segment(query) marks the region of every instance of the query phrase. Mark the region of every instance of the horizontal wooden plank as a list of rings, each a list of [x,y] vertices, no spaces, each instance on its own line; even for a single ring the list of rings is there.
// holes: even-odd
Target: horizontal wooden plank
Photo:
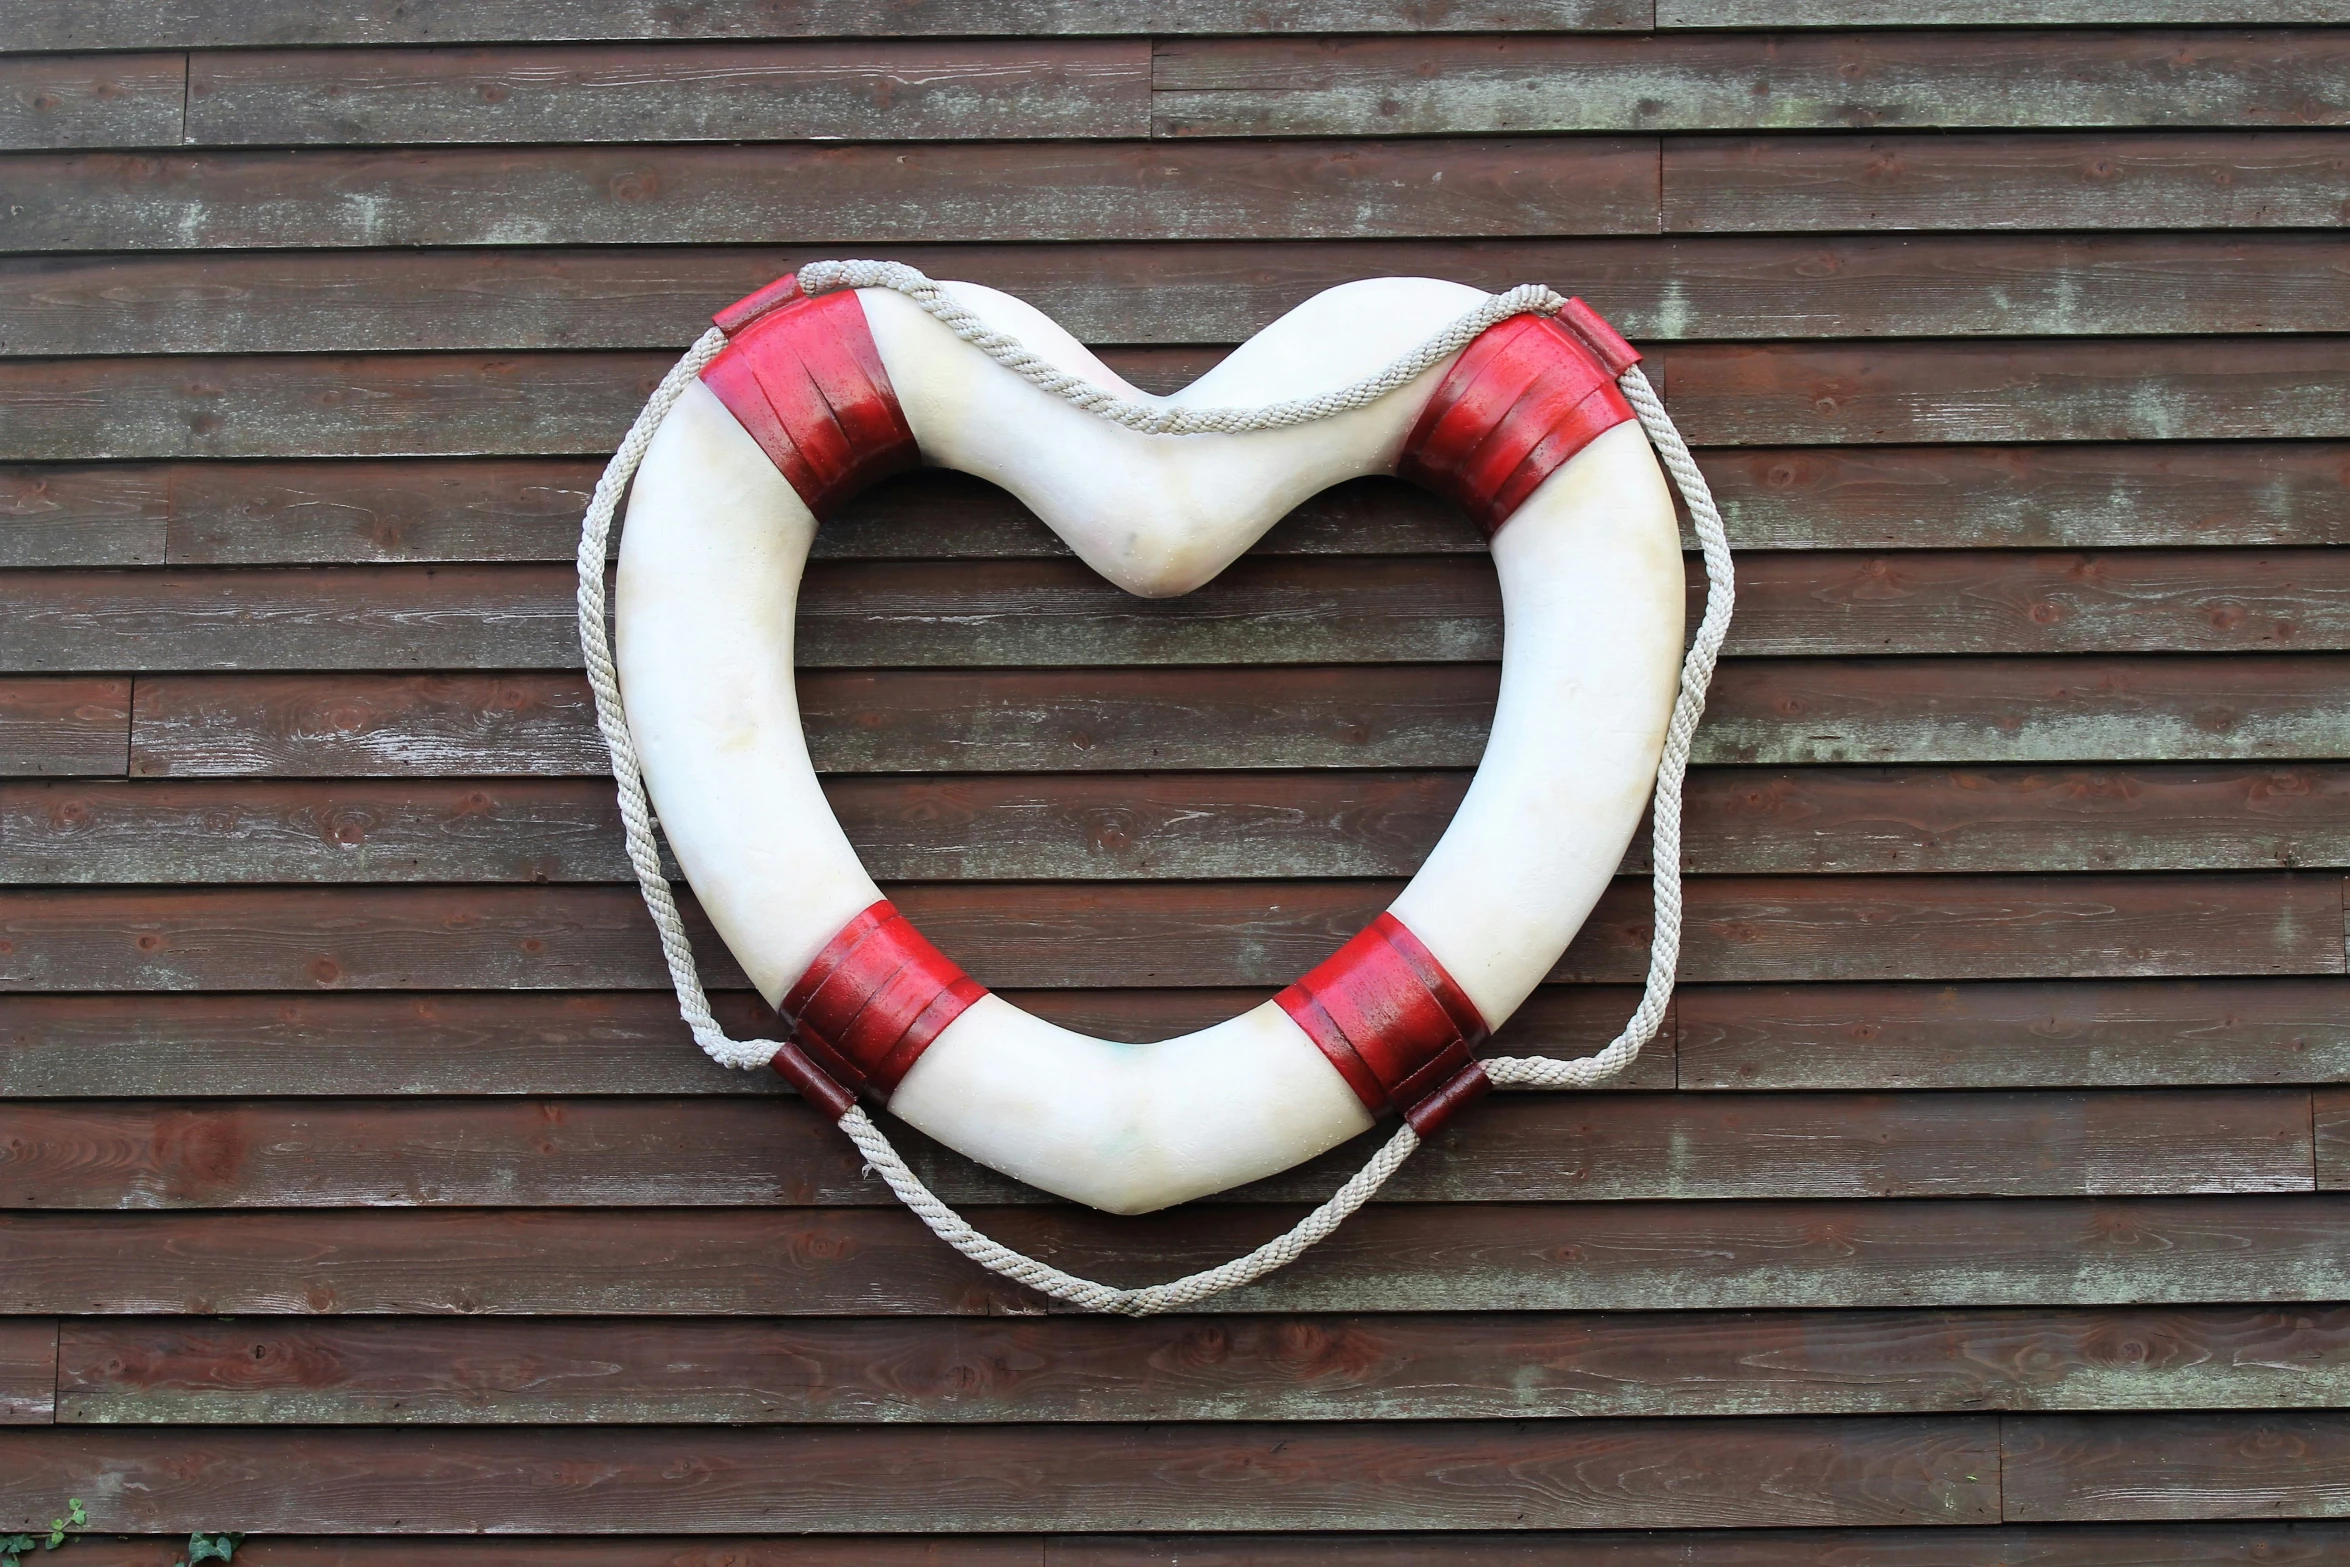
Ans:
[[[914,1530],[1009,1531],[1050,1523],[1066,1528],[1444,1528],[1510,1519],[1518,1528],[1990,1522],[1997,1517],[1997,1424],[1985,1416],[1843,1421],[1414,1424],[1406,1434],[1340,1424],[1293,1428],[1269,1424],[905,1430],[845,1428],[695,1433],[693,1486],[680,1488],[675,1454],[624,1450],[599,1431],[413,1433],[228,1431],[203,1434],[96,1429],[0,1433],[0,1515],[16,1516],[62,1488],[92,1492],[92,1530],[157,1529],[199,1507],[233,1515],[254,1529],[365,1533],[499,1529],[687,1533],[723,1528]],[[91,1483],[106,1474],[124,1478],[119,1491]]]
[[[1181,598],[1146,599],[1121,591],[1075,560],[816,563],[803,580],[794,653],[802,668],[983,667],[1489,662],[1502,654],[1501,596],[1490,564],[1472,555],[1245,559]],[[1749,553],[1737,564],[1738,613],[1725,648],[1730,657],[2343,650],[2350,647],[2350,567],[2338,549],[2290,551]],[[577,573],[571,565],[519,563],[0,574],[13,613],[0,628],[0,668],[12,672],[578,668]],[[1703,569],[1689,563],[1691,614],[1704,604]]]
[[[2028,1521],[2350,1516],[2350,1413],[2331,1411],[2256,1415],[2182,1414],[2087,1417],[2056,1416],[2015,1422],[2002,1432],[2003,1504],[2006,1517]]]
[[[1699,770],[1687,781],[1682,863],[1696,874],[1901,871],[2220,870],[2350,866],[2350,767],[2178,764],[2114,772],[2007,768],[1968,770]],[[596,779],[256,782],[219,780],[0,783],[0,883],[26,885],[299,882],[610,882],[630,879],[612,786]],[[825,792],[866,867],[882,879],[1144,879],[1395,876],[1412,874],[1448,824],[1469,780],[1464,773],[1219,773],[830,778]],[[1650,868],[1644,835],[1623,862],[1628,873]]]
[[[2341,878],[2287,873],[2052,877],[1898,876],[1694,879],[1688,887],[1680,974],[1691,982],[2332,974],[2344,971]],[[668,978],[634,887],[474,887],[11,891],[0,895],[0,987],[8,990],[667,989]],[[1395,881],[901,884],[890,896],[984,984],[1016,988],[1285,985],[1348,940],[1401,890]],[[1560,981],[1622,983],[1645,974],[1651,925],[1647,887],[1621,881],[1605,896],[1551,976]],[[696,929],[704,971],[720,987],[745,984],[706,926]]]
[[[1504,240],[938,246],[892,245],[891,255],[934,276],[984,283],[1030,300],[1083,340],[1103,344],[1239,343],[1317,291],[1368,275],[1441,275],[1496,290],[1539,279],[1588,297],[1624,332],[1644,342],[1695,339],[2266,333],[2338,330],[2345,239],[2337,232],[1843,236],[1700,235]],[[0,258],[0,352],[8,355],[662,348],[690,342],[716,307],[835,249],[765,245],[54,255]]]
[[[2022,547],[2309,546],[2350,542],[2350,445],[2233,442],[2013,447],[1715,449],[1700,457],[1737,549]],[[0,564],[22,567],[331,564],[572,559],[578,520],[601,464],[586,458],[19,465],[0,470]],[[946,470],[926,470],[884,483],[827,520],[813,551],[818,559],[1066,558],[1067,548],[1006,491]],[[1486,544],[1467,519],[1422,491],[1387,479],[1359,479],[1303,503],[1253,547],[1254,555],[1475,554]]]
[[[1681,987],[1676,1001],[1683,1087],[1710,1089],[2022,1088],[2042,1086],[2350,1082],[2350,988],[2337,978],[1924,986]]]
[[[2329,1194],[2195,1198],[1850,1200],[1809,1202],[1373,1205],[1294,1265],[1251,1287],[1205,1301],[1201,1311],[1726,1310],[1786,1307],[2237,1304],[2337,1301],[2350,1292],[2350,1207]],[[592,1210],[360,1210],[190,1214],[11,1214],[0,1217],[0,1305],[17,1314],[183,1314],[996,1315],[1037,1312],[1041,1300],[962,1259],[901,1209],[655,1210],[626,1225]],[[1302,1217],[1302,1206],[1197,1205],[1134,1220],[1061,1207],[973,1208],[972,1221],[1007,1244],[1079,1273],[1133,1283],[1181,1276],[1250,1250]]]
[[[1658,35],[1646,37],[1384,38],[1336,40],[1288,37],[1169,41],[1154,54],[1152,118],[1160,136],[1390,135],[1621,131],[2271,127],[2350,124],[2350,98],[2343,94],[2345,43],[2337,33],[2264,30],[2248,32],[1939,32]]]
[[[1470,768],[1482,754],[1498,680],[1492,665],[1210,670],[813,672],[800,678],[802,716],[818,768],[828,772],[1039,772],[1306,767]],[[1695,752],[1699,764],[1773,765],[2288,759],[2350,757],[2350,712],[2341,660],[2327,655],[2139,659],[1732,661],[1718,670]],[[380,776],[605,774],[609,765],[579,676],[519,675],[142,677],[132,722],[131,771],[138,776]]]
[[[1673,346],[1659,354],[1671,408],[1693,442],[1720,446],[1857,445],[1987,441],[2338,440],[2350,432],[2350,373],[2333,338],[2224,338],[1983,343],[1963,341],[1826,347],[1806,344]],[[0,409],[7,417],[0,460],[15,462],[149,461],[206,458],[606,455],[673,358],[665,353],[387,354],[0,360]],[[1219,357],[1203,349],[1135,348],[1104,355],[1111,368],[1145,386],[1184,386]]]
[[[58,1324],[51,1319],[0,1318],[0,1425],[48,1425],[54,1420],[58,1362]]]
[[[2158,1195],[2312,1190],[2309,1099],[2302,1089],[2232,1091],[1848,1095],[1621,1095],[1588,1104],[1560,1095],[1511,1096],[1455,1123],[1381,1190],[1382,1202],[1623,1201],[1667,1198]],[[105,1210],[414,1206],[886,1206],[894,1200],[852,1147],[809,1107],[734,1100],[569,1098],[511,1099],[21,1106],[11,1119],[22,1152],[0,1167],[0,1208]],[[1031,1201],[1036,1193],[901,1130],[916,1170],[943,1199],[957,1203]],[[1387,1135],[1383,1132],[1240,1191],[1234,1200],[1315,1201],[1343,1182]]]
[[[2317,1189],[2330,1191],[2350,1190],[2350,1095],[2338,1090],[2321,1090],[2313,1099]]]
[[[785,232],[801,243],[873,247],[913,242],[1461,237],[1654,232],[1659,164],[1653,139],[1201,143],[952,143],[522,149],[199,151],[141,155],[19,153],[0,164],[0,246],[14,251],[203,250],[254,247],[768,242]]]
[[[0,60],[0,150],[176,146],[180,142],[188,72],[185,55],[140,54],[17,56]]]
[[[2350,1395],[2350,1312],[2322,1307],[2288,1312],[2242,1308],[2094,1311],[1676,1313],[1648,1316],[1510,1316],[1108,1320],[515,1322],[420,1319],[310,1323],[79,1320],[65,1324],[55,1344],[58,1421],[71,1424],[366,1425],[641,1424],[1216,1420],[1236,1415],[1296,1421],[1575,1418],[2141,1408],[2321,1407]]]
[[[2337,437],[2333,413],[2350,394],[2350,371],[2337,338],[2108,341],[2063,344],[1677,345],[1664,352],[1671,411],[1691,441],[1715,444],[1859,444],[1952,441],[2159,441],[2172,439]]]
[[[686,1546],[675,1535],[662,1539],[669,1559],[695,1567],[833,1567],[847,1557],[864,1567],[932,1567],[949,1559],[961,1567],[1514,1567],[1563,1556],[1581,1567],[1812,1567],[1860,1552],[1876,1567],[2111,1567],[2318,1567],[2350,1541],[2350,1522],[2307,1519],[2186,1523],[1819,1529],[1525,1532],[1332,1532],[1078,1535],[891,1536],[699,1534]],[[270,1567],[634,1567],[648,1550],[642,1537],[501,1535],[268,1536]],[[85,1559],[102,1567],[169,1567],[186,1554],[183,1536],[83,1538]]]
[[[2129,135],[2062,133],[2025,137],[1979,134],[1682,138],[1664,143],[1662,227],[1669,232],[1717,231],[2102,229],[2339,227],[2345,216],[2343,172],[2350,164],[2350,140],[2325,130],[2262,132],[2152,132]]]
[[[132,683],[125,678],[85,677],[17,677],[0,679],[0,775],[118,775],[127,767],[132,701]]]
[[[2299,23],[2322,24],[2350,21],[2350,11],[2337,0],[2058,0],[1929,0],[1921,5],[1890,0],[1837,0],[1807,7],[1796,17],[1760,0],[1728,0],[1724,3],[1704,3],[1700,0],[1658,0],[1654,24],[1657,28],[2030,25],[2061,23],[2084,25],[2175,24],[2202,25]]]
[[[195,145],[384,145],[444,143],[1012,139],[1137,137],[1151,135],[1151,49],[1148,41],[1070,40],[793,42],[758,44],[415,51],[320,50],[211,53],[192,56],[186,80],[186,142]]]
[[[228,7],[211,0],[84,0],[65,11],[41,7],[9,12],[0,28],[0,49],[219,48],[522,41],[755,39],[813,37],[1226,33],[1257,28],[1330,32],[1646,29],[1652,8],[1643,0],[1483,0],[1433,9],[1414,0],[1015,0],[902,0],[880,9],[856,0],[771,0],[759,5],[681,11],[661,0],[354,0],[325,13],[303,0],[254,0]]]
[[[782,1096],[789,1092],[774,1073],[721,1070],[693,1045],[671,996],[658,992],[567,993],[491,992],[436,994],[14,995],[0,1036],[0,1094],[12,1098],[303,1095],[625,1094]],[[1268,1000],[1266,989],[1007,990],[1002,994],[1041,1018],[1103,1038],[1147,1042],[1207,1027]],[[1591,1054],[1613,1039],[1640,998],[1633,986],[1544,986],[1495,1034],[1494,1050],[1566,1056]],[[1601,1092],[1671,1089],[1676,1082],[1670,1017],[1662,1035]],[[738,1039],[775,1034],[778,1017],[748,991],[718,991],[712,1001],[722,1025]]]

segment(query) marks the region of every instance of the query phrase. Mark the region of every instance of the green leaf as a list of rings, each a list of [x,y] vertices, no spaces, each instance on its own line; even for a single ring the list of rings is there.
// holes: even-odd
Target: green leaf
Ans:
[[[78,1498],[69,1498],[69,1514],[72,1525],[77,1528],[86,1527],[89,1519],[82,1500]]]

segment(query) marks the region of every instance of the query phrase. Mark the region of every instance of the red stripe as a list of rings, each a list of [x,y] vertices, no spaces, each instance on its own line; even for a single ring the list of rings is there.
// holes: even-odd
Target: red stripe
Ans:
[[[1397,473],[1462,505],[1491,537],[1540,484],[1599,434],[1634,417],[1608,366],[1621,355],[1639,356],[1579,300],[1569,303],[1581,309],[1572,327],[1549,317],[1520,315],[1486,330],[1462,352],[1431,396],[1402,449]],[[1585,334],[1605,332],[1603,351],[1594,351]]]
[[[1318,1046],[1373,1114],[1403,1110],[1424,1133],[1481,1093],[1484,1074],[1471,1055],[1490,1032],[1475,1006],[1430,951],[1392,914],[1382,913],[1369,927],[1276,998],[1279,1005]],[[1421,1106],[1440,1100],[1440,1113],[1423,1115]]]
[[[824,517],[861,488],[918,463],[919,451],[891,385],[857,295],[851,290],[806,299],[779,283],[752,295],[715,317],[731,341],[702,372],[702,379],[745,427],[816,516]]]
[[[788,992],[780,1009],[793,1023],[793,1042],[836,1083],[851,1092],[870,1087],[884,1102],[941,1031],[987,991],[932,945],[886,899],[873,904],[842,927]]]

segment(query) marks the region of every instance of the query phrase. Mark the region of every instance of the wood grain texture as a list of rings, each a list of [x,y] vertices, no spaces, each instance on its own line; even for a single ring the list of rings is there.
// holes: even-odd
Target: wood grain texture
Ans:
[[[23,155],[0,166],[0,246],[19,251],[486,244],[767,243],[780,231],[805,244],[873,246],[938,240],[1267,239],[1453,237],[1654,232],[1658,207],[1656,143],[1629,139],[1460,142],[1064,143],[1048,154],[984,143],[666,147]]]
[[[1163,137],[1651,131],[2292,127],[2350,123],[2338,33],[2265,30],[2248,32],[2064,31],[1724,34],[1702,36],[1175,40],[1159,47],[1153,63],[1152,116]]]
[[[2222,1309],[1691,1313],[1175,1320],[470,1322],[429,1319],[217,1323],[88,1319],[66,1324],[54,1350],[60,1424],[134,1424],[929,1423],[1215,1420],[1241,1415],[1309,1421],[1904,1413],[1985,1410],[2319,1407],[2350,1388],[2350,1322],[2341,1308]]]
[[[1672,412],[1691,440],[1703,444],[1861,444],[1948,441],[2153,441],[2221,438],[2336,437],[2331,411],[2346,393],[2344,355],[2332,339],[2306,338],[2280,344],[2257,339],[2114,341],[2074,344],[1903,343],[1858,347],[1678,345],[1664,352]]]
[[[2016,1422],[2002,1432],[2005,1516],[2020,1520],[2155,1520],[2233,1517],[2338,1517],[2350,1515],[2350,1415],[2332,1411],[2251,1415],[2148,1414],[2094,1417],[2056,1416]]]
[[[1383,1188],[1379,1200],[1429,1203],[1817,1197],[2169,1195],[2312,1190],[2309,1094],[2273,1088],[2228,1094],[2207,1091],[1871,1096],[1805,1095],[1617,1095],[1583,1104],[1563,1096],[1508,1097],[1460,1118]],[[243,1101],[229,1105],[50,1105],[21,1107],[0,1160],[0,1208],[96,1210],[414,1206],[887,1206],[895,1199],[814,1109],[742,1099],[708,1102],[577,1098],[382,1102]],[[1019,1202],[1036,1194],[895,1127],[924,1181],[949,1202]],[[1233,1201],[1317,1201],[1342,1182],[1387,1135],[1383,1132],[1239,1191]]]
[[[2350,444],[2225,442],[2148,445],[1715,449],[1700,456],[1736,547],[1743,550],[2206,546],[2302,547],[2350,542]],[[600,466],[591,458],[57,464],[0,468],[0,564],[22,567],[333,564],[573,560],[579,516]],[[818,560],[1067,558],[1067,548],[1009,494],[968,476],[928,469],[884,483],[827,520],[813,547]],[[1252,547],[1253,555],[1477,554],[1486,546],[1467,519],[1415,488],[1375,477],[1337,487],[1300,506]]]
[[[679,1487],[674,1452],[616,1453],[608,1435],[592,1431],[416,1433],[399,1439],[363,1432],[185,1434],[100,1428],[0,1435],[0,1517],[12,1518],[62,1486],[92,1490],[92,1529],[154,1529],[201,1504],[264,1531],[466,1531],[481,1528],[615,1532],[830,1528],[851,1515],[876,1531],[939,1529],[987,1534],[1052,1524],[1071,1529],[1223,1527],[1426,1529],[1508,1520],[1520,1528],[1992,1522],[1998,1512],[1996,1424],[1983,1416],[1850,1421],[1414,1424],[1406,1438],[1343,1425],[1288,1427],[1267,1424],[903,1430],[820,1428],[694,1434],[691,1488]],[[124,1477],[118,1493],[88,1485],[100,1473]]]
[[[2222,1523],[2122,1524],[1771,1530],[1265,1533],[980,1536],[704,1535],[665,1538],[660,1560],[671,1567],[831,1567],[848,1558],[865,1567],[1269,1567],[1545,1567],[1563,1559],[1587,1567],[2008,1567],[2020,1561],[2043,1567],[2322,1567],[2350,1540],[2350,1525],[2328,1520],[2240,1520]],[[634,1567],[645,1558],[642,1538],[504,1535],[483,1539],[460,1536],[305,1537],[274,1534],[265,1543],[272,1563],[295,1567]],[[101,1567],[167,1567],[186,1552],[183,1536],[82,1538],[86,1560]]]
[[[1665,236],[1498,240],[1024,244],[891,246],[891,255],[934,276],[979,282],[1027,298],[1083,340],[1100,344],[1239,343],[1319,290],[1368,275],[1440,275],[1496,290],[1539,279],[1590,298],[1620,330],[1644,342],[1698,339],[2261,333],[2338,330],[2346,244],[2340,233],[2279,231],[2193,234]],[[690,342],[717,307],[837,248],[753,245],[585,249],[543,246],[326,253],[291,251],[22,256],[0,259],[0,353],[210,353],[663,348]]]
[[[1258,1312],[1780,1309],[1795,1300],[1816,1308],[2337,1302],[2350,1290],[2350,1213],[2330,1194],[2196,1198],[1850,1200],[1805,1202],[1373,1205],[1287,1271],[1202,1305],[1205,1315]],[[962,1260],[900,1209],[647,1210],[629,1225],[592,1210],[404,1210],[183,1214],[11,1214],[0,1218],[0,1303],[17,1314],[722,1315],[1034,1315],[1044,1302]],[[1139,1219],[1116,1219],[1063,1207],[973,1208],[971,1221],[1005,1243],[1086,1276],[1140,1284],[1214,1266],[1277,1235],[1305,1213],[1304,1206],[1200,1205]]]
[[[1498,679],[1491,665],[1172,670],[811,672],[799,680],[802,717],[818,769],[828,772],[1037,772],[1260,768],[1473,768],[1482,752]],[[1701,765],[2132,762],[2173,758],[2286,760],[2350,756],[2350,713],[2340,659],[2324,655],[2145,659],[1733,661],[1718,671],[1694,756]],[[580,676],[518,675],[168,676],[139,679],[130,750],[133,776],[384,776],[604,774],[609,766]]]
[[[0,1319],[0,1426],[47,1426],[54,1420],[57,1383],[59,1323],[40,1318]]]
[[[129,679],[100,677],[0,677],[0,775],[23,776],[117,775],[127,769],[132,691]]]
[[[306,1095],[640,1094],[781,1096],[789,1092],[773,1073],[721,1070],[694,1046],[669,995],[653,992],[490,992],[463,993],[99,994],[10,997],[0,1040],[0,1094],[15,1098]],[[1148,1041],[1199,1029],[1246,1011],[1270,997],[1268,988],[1003,991],[1012,1002],[1055,1023],[1106,1039]],[[1496,1035],[1498,1050],[1567,1056],[1589,1054],[1612,1040],[1639,999],[1635,986],[1542,986]],[[1676,1081],[1670,1018],[1663,1034],[1599,1093],[1671,1089]],[[718,991],[712,1001],[722,1023],[736,1038],[772,1035],[777,1015],[747,991]],[[357,1036],[371,1042],[362,1052],[347,1046]]]
[[[2350,1190],[2350,1095],[2337,1090],[2323,1090],[2313,1096],[2312,1104],[2316,1162],[2315,1167],[2317,1189],[2331,1191]]]
[[[6,13],[0,49],[222,48],[525,41],[641,41],[826,37],[1209,33],[1270,29],[1337,32],[1641,29],[1651,25],[1652,6],[1623,0],[1489,0],[1433,6],[1421,0],[1249,0],[915,0],[876,6],[860,0],[783,0],[682,10],[658,0],[358,0],[325,14],[301,0],[254,0],[228,8],[212,0],[168,0],[162,5],[92,0],[63,12],[24,6]]]
[[[2350,11],[2337,0],[2263,0],[2257,4],[2242,0],[2061,0],[2054,4],[2007,0],[1930,0],[1924,4],[1897,4],[1890,0],[1839,0],[1807,7],[1799,17],[1755,0],[1729,0],[1715,5],[1693,0],[1657,0],[1654,26],[1659,29],[1736,27],[2045,25],[2058,22],[2083,25],[2337,24],[2350,20]]]
[[[176,146],[180,141],[187,80],[187,58],[177,54],[112,54],[92,56],[18,56],[0,59],[0,150]]]
[[[1677,999],[1682,1085],[1701,1089],[1854,1089],[1994,1088],[2091,1084],[2339,1082],[2350,1078],[2350,989],[2339,980],[2324,978],[1927,986],[1683,987]]]
[[[437,143],[873,140],[880,141],[1146,137],[1150,135],[1151,47],[1147,40],[796,42],[754,45],[612,46],[555,50],[265,51],[194,55],[187,74],[187,142],[194,145],[408,145]]]
[[[1138,599],[1074,560],[815,563],[803,579],[793,653],[800,668],[1009,668],[1490,662],[1502,654],[1501,598],[1491,565],[1475,556],[1244,559],[1179,599]],[[2338,550],[2246,552],[1755,552],[1737,563],[1739,611],[1725,648],[1729,657],[1779,656],[2339,651],[2350,647],[2350,568]],[[579,667],[575,569],[567,564],[438,565],[264,570],[53,571],[0,575],[13,612],[0,629],[0,669],[6,672],[555,669]],[[1702,568],[1689,565],[1692,618],[1705,602]]]
[[[2120,876],[1702,878],[1687,889],[1681,975],[1691,982],[2334,974],[2344,972],[2341,878],[2287,873]],[[0,892],[0,989],[22,991],[295,989],[669,988],[667,975],[634,887],[223,888],[139,893],[106,888]],[[1398,893],[1397,882],[917,883],[885,888],[912,920],[984,984],[1011,988],[1284,985],[1338,949]],[[1556,981],[1619,983],[1640,979],[1647,963],[1651,919],[1645,883],[1612,886],[1552,973]],[[691,908],[687,920],[711,984],[740,989],[746,981]]]
[[[2350,867],[2350,768],[2174,764],[2113,771],[1994,768],[1953,772],[1902,769],[1700,770],[1688,779],[1681,856],[1692,873],[2138,871]],[[630,879],[611,786],[595,779],[253,782],[219,779],[0,784],[0,883],[85,885],[304,882],[610,882]],[[1150,880],[1410,876],[1447,826],[1469,780],[1464,773],[1223,773],[829,778],[825,793],[865,866],[882,879]],[[1642,834],[1622,868],[1644,873],[1652,862]]]
[[[2121,229],[2338,227],[2344,219],[2343,170],[2350,167],[2350,142],[2326,131],[2010,136],[1973,134],[1672,139],[1664,145],[1662,227],[1667,231]]]

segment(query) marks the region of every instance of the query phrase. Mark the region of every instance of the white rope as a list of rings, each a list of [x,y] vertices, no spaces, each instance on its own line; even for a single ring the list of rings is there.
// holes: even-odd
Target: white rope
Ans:
[[[1732,556],[1711,491],[1645,374],[1634,364],[1618,382],[1692,514],[1709,581],[1706,609],[1687,655],[1659,766],[1653,815],[1654,929],[1646,990],[1625,1028],[1602,1050],[1585,1058],[1495,1057],[1483,1063],[1496,1086],[1549,1089],[1588,1086],[1624,1070],[1655,1035],[1672,997],[1681,931],[1681,800],[1687,761],[1734,603]],[[698,339],[659,384],[607,465],[583,520],[578,560],[580,636],[601,732],[610,752],[629,859],[656,929],[683,1016],[699,1046],[721,1065],[747,1069],[768,1064],[782,1042],[730,1039],[713,1016],[654,836],[652,815],[610,651],[605,573],[610,530],[621,498],[662,420],[689,384],[726,345],[724,334],[713,328]],[[890,262],[820,262],[800,269],[800,287],[811,294],[847,287],[883,287],[902,293],[993,360],[1054,395],[1125,428],[1156,434],[1229,433],[1293,426],[1365,406],[1412,380],[1498,322],[1523,312],[1555,313],[1565,299],[1541,285],[1522,285],[1490,299],[1378,373],[1329,394],[1252,409],[1184,409],[1128,400],[1043,362],[1016,339],[988,327],[917,270]],[[1421,1144],[1406,1123],[1336,1193],[1288,1231],[1241,1257],[1167,1283],[1128,1289],[1084,1279],[990,1240],[930,1191],[862,1108],[853,1106],[838,1123],[901,1202],[953,1249],[1001,1276],[1085,1309],[1134,1316],[1179,1309],[1255,1281],[1295,1260],[1367,1202]]]

